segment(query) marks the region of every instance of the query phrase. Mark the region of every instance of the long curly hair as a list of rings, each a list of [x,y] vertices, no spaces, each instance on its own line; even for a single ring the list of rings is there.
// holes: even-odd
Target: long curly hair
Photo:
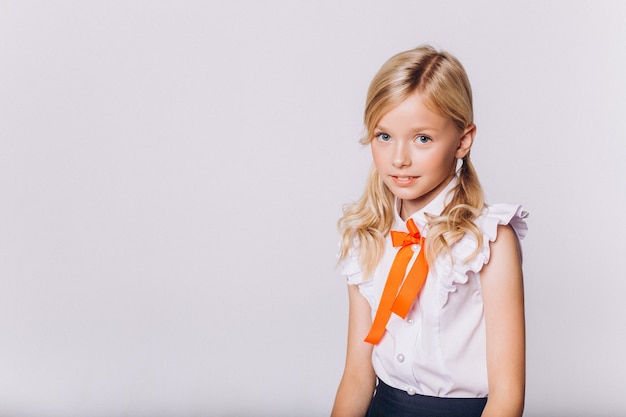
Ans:
[[[368,91],[364,115],[365,135],[360,142],[366,146],[372,141],[374,129],[382,117],[416,91],[424,98],[432,110],[450,118],[461,132],[473,125],[472,92],[466,72],[460,62],[452,55],[429,46],[421,46],[414,49],[399,53],[388,60],[373,78]],[[340,260],[345,258],[357,239],[359,247],[359,261],[366,277],[373,273],[384,252],[384,238],[389,232],[394,222],[394,196],[383,182],[376,169],[372,165],[363,195],[356,201],[343,207],[343,215],[338,222],[341,239]],[[482,244],[482,235],[474,222],[484,208],[484,194],[468,153],[463,160],[463,164],[457,174],[458,180],[451,197],[440,216],[428,216],[429,237],[426,242],[426,253],[429,264],[442,253],[449,252],[451,246],[467,233],[473,234],[478,243],[474,257]]]

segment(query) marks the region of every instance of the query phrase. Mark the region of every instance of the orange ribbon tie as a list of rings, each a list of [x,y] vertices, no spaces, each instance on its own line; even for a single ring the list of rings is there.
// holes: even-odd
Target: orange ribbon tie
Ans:
[[[428,273],[428,266],[425,255],[424,240],[413,220],[409,219],[406,223],[409,233],[394,231],[390,231],[393,247],[401,246],[392,264],[374,320],[365,341],[372,344],[378,344],[384,334],[386,326],[393,312],[404,319],[408,313],[411,306],[424,284]],[[406,270],[414,252],[413,248],[416,244],[420,246],[420,252],[407,275]]]

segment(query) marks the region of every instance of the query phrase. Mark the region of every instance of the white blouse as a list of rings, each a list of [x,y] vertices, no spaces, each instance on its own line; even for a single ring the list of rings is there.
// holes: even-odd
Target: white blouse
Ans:
[[[483,243],[477,256],[468,262],[464,262],[475,250],[477,241],[471,234],[467,234],[450,249],[455,263],[451,263],[448,255],[439,256],[430,268],[427,280],[405,319],[393,314],[387,324],[386,331],[379,344],[374,346],[372,358],[376,375],[388,385],[405,391],[411,395],[418,393],[423,395],[445,397],[484,397],[488,395],[486,359],[486,336],[480,278],[481,268],[489,261],[490,251],[489,243],[496,239],[498,225],[511,225],[520,241],[525,236],[527,229],[525,220],[527,213],[520,205],[494,204],[486,208],[483,214],[474,221],[483,233]],[[358,285],[360,292],[370,304],[374,318],[388,274],[398,249],[393,247],[390,238],[386,237],[384,255],[370,279],[365,280],[358,260],[358,243],[350,251],[348,257],[341,262],[341,271],[350,285]],[[438,216],[444,208],[448,193],[457,183],[453,180],[440,194],[422,210],[411,215],[424,238],[428,239],[426,212]],[[407,231],[406,225],[396,210],[396,219],[392,230]]]

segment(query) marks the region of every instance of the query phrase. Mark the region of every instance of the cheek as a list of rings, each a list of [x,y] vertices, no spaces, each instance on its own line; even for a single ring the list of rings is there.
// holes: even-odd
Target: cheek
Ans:
[[[445,152],[443,152],[439,155],[438,156],[437,161],[438,159],[438,164],[442,169],[446,169],[446,171],[449,167],[456,166],[456,160],[455,153],[454,149],[450,149]]]
[[[414,156],[413,160],[415,164],[426,170],[433,171],[447,170],[455,160],[454,155],[446,151],[444,152],[440,150],[439,152],[423,153],[419,153]]]

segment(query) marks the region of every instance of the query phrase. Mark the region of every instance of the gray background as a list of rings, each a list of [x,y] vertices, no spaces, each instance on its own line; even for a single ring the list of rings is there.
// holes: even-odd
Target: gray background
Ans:
[[[525,249],[528,343],[527,416],[625,416],[626,351],[624,245],[626,197],[623,168],[626,96],[626,3],[622,1],[359,1],[247,1],[224,2],[158,1],[0,1],[0,416],[324,416],[329,412],[343,367],[347,313],[346,286],[334,267],[337,244],[335,225],[343,204],[360,196],[370,161],[369,152],[358,144],[365,90],[376,69],[392,54],[428,42],[455,53],[465,65],[474,88],[478,134],[472,154],[491,202],[521,202],[531,213]]]

